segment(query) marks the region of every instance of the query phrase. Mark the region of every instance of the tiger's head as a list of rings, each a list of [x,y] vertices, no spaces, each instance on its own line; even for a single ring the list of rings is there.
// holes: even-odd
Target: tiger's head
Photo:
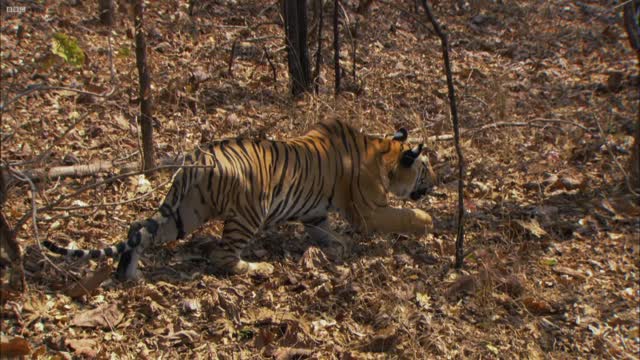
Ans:
[[[384,139],[383,142],[387,142],[389,151],[382,154],[382,164],[383,178],[386,178],[386,186],[389,192],[401,199],[406,199],[417,200],[423,197],[426,193],[430,192],[437,183],[437,177],[432,168],[427,154],[423,154],[423,144],[412,145],[406,142],[408,135],[408,131],[402,128],[393,135]]]

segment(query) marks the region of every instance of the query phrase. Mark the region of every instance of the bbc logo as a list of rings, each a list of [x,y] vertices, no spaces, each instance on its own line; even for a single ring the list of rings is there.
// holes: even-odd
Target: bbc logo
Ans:
[[[26,11],[26,7],[24,6],[7,6],[6,8],[6,12],[9,13],[21,14],[25,12]]]

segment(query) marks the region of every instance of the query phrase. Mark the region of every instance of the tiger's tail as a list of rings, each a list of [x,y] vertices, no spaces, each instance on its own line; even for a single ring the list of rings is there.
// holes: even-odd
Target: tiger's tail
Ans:
[[[124,241],[113,246],[101,249],[70,249],[59,246],[50,241],[46,240],[42,242],[43,246],[53,253],[76,259],[98,259],[106,257],[116,257],[132,248]]]

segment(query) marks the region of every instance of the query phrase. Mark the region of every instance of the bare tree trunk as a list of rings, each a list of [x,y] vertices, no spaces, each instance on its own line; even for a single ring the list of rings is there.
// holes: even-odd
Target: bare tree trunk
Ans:
[[[322,34],[324,15],[324,7],[322,1],[319,1],[319,7],[318,12],[319,19],[317,39],[316,61],[315,68],[313,74],[313,81],[315,85],[315,93],[318,94],[319,92],[319,81],[321,62],[322,56],[321,51],[322,53]]]
[[[21,250],[16,240],[16,235],[7,222],[4,215],[0,209],[0,252],[2,255],[7,257],[10,262],[10,275],[9,284],[12,289],[23,292],[26,290],[26,285],[23,264],[23,259]]]
[[[449,55],[449,46],[447,36],[442,30],[439,24],[433,15],[429,6],[426,0],[422,0],[422,4],[428,17],[441,41],[445,72],[447,81],[449,99],[454,131],[454,137],[455,147],[458,159],[458,209],[455,263],[456,268],[460,268],[463,266],[464,254],[464,191],[464,160],[462,150],[460,144],[460,137],[459,124],[454,86],[452,76]]]
[[[283,0],[283,10],[288,58],[289,73],[292,84],[292,91],[293,95],[297,95],[310,89],[311,85],[311,80],[307,40],[307,21],[306,0]]]
[[[631,184],[634,190],[640,191],[640,114],[638,114],[636,124],[636,128],[634,136],[634,145],[632,150],[632,154],[630,160]]]
[[[112,26],[114,22],[115,11],[114,0],[99,0],[100,21],[104,25],[108,26]]]
[[[637,53],[640,58],[640,27],[638,23],[639,19],[640,9],[640,1],[636,0],[632,0],[625,3],[623,10],[624,24],[628,35],[629,41],[632,47]]]
[[[626,29],[631,47],[635,50],[638,57],[638,67],[640,70],[640,27],[639,23],[640,19],[640,1],[636,0],[632,0],[627,2],[624,7],[623,12],[625,28]],[[636,190],[640,190],[640,114],[637,114],[636,121],[636,126],[634,134],[634,143],[630,160],[629,168],[631,176],[631,186]],[[636,89],[638,97],[640,99],[640,89]]]
[[[361,15],[368,15],[370,8],[373,2],[373,0],[363,0],[359,2],[356,12]]]
[[[334,32],[334,41],[333,45],[334,49],[334,61],[335,83],[335,94],[337,95],[340,90],[340,81],[341,77],[340,70],[340,54],[339,31],[339,0],[334,0],[333,28]]]
[[[143,170],[147,170],[155,167],[155,160],[153,142],[153,121],[151,104],[150,77],[147,63],[145,38],[143,28],[144,0],[135,0],[134,9],[135,38],[136,50],[136,60],[139,76],[139,95],[141,107],[141,113],[139,118],[141,127],[143,152]]]

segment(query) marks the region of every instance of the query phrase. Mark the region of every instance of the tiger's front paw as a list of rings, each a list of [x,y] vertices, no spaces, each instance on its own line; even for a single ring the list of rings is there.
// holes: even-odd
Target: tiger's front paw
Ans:
[[[257,275],[264,276],[271,275],[274,271],[275,270],[274,266],[268,263],[264,262],[248,262],[247,265],[248,263],[247,273],[250,275]]]
[[[413,218],[411,220],[411,227],[414,233],[418,235],[422,235],[427,234],[433,232],[434,227],[432,218],[429,214],[422,210],[418,209],[412,209],[413,214]]]

